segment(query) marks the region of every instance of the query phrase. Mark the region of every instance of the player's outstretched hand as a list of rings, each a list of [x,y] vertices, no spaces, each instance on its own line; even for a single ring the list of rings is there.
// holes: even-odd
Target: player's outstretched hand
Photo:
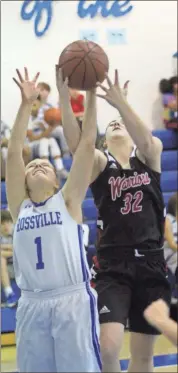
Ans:
[[[19,70],[17,68],[16,70],[19,80],[19,81],[15,78],[13,78],[14,81],[20,89],[22,97],[22,100],[23,102],[32,103],[36,100],[39,94],[39,90],[36,86],[36,83],[40,73],[38,72],[35,76],[33,80],[31,80],[29,79],[28,70],[27,68],[24,68],[24,79],[22,76]]]
[[[59,93],[60,99],[64,100],[68,100],[69,102],[70,97],[68,83],[68,78],[65,79],[65,82],[63,78],[62,69],[57,65],[55,66],[56,74],[56,83],[57,89]]]
[[[169,309],[166,303],[161,299],[158,300],[154,302],[145,309],[144,314],[145,319],[153,326],[159,326],[163,321],[168,319],[169,315]]]
[[[106,95],[97,94],[97,97],[103,98],[104,99],[111,105],[116,108],[117,108],[118,102],[118,100],[124,96],[125,98],[127,97],[128,89],[128,85],[129,81],[127,81],[124,85],[123,91],[121,88],[120,88],[118,75],[118,71],[116,68],[115,73],[115,79],[113,84],[111,80],[106,73],[106,80],[108,84],[109,88],[107,88],[103,85],[101,83],[97,83],[97,87],[100,87],[105,94]]]

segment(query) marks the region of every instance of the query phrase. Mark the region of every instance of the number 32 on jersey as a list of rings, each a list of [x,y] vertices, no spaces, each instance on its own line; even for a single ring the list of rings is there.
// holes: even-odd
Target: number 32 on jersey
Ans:
[[[137,191],[133,196],[131,193],[127,193],[124,198],[123,200],[124,202],[124,207],[121,208],[121,213],[124,215],[129,214],[132,210],[132,214],[133,213],[141,212],[142,211],[142,207],[141,203],[143,199],[143,192],[141,191]]]

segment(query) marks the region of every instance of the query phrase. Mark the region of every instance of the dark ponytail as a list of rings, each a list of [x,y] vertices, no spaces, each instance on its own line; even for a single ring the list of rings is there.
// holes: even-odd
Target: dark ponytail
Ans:
[[[164,94],[171,93],[171,87],[170,80],[164,79],[162,79],[159,84],[159,90],[161,94]]]

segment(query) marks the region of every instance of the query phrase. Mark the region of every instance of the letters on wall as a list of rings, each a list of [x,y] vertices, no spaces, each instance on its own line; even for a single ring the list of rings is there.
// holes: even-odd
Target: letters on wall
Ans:
[[[87,17],[93,19],[99,16],[103,18],[113,17],[116,18],[125,16],[133,10],[133,6],[130,0],[121,1],[117,0],[113,1],[109,0],[97,0],[91,3],[84,0],[76,1],[77,5],[77,12],[78,16],[82,19],[87,18]],[[47,32],[51,25],[53,17],[55,1],[53,0],[38,0],[34,1],[30,0],[25,0],[22,5],[21,10],[21,17],[24,21],[28,21],[32,20],[34,23],[34,32],[37,37],[42,37]],[[40,28],[41,21],[43,21],[44,27]]]

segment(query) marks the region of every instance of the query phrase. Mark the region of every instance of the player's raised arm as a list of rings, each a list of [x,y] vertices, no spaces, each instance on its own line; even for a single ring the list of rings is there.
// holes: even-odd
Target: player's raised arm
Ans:
[[[59,69],[58,65],[56,65],[56,83],[57,89],[59,93],[60,99],[60,104],[62,116],[62,120],[64,133],[67,143],[71,153],[74,154],[76,150],[80,140],[81,135],[81,131],[75,116],[72,110],[71,104],[70,101],[70,96],[68,86],[68,80],[67,78],[64,84],[63,82],[62,69]]]
[[[121,89],[119,85],[118,74],[117,69],[115,72],[115,78],[114,85],[106,74],[106,78],[109,88],[107,88],[98,82],[98,86],[105,92],[105,95],[97,94],[97,96],[104,99],[111,105],[117,109],[122,117],[124,123],[131,137],[138,148],[139,151],[144,158],[146,162],[149,166],[159,172],[161,168],[160,161],[162,149],[162,145],[161,141],[157,138],[152,136],[152,133],[139,117],[133,110],[126,100]]]
[[[81,131],[77,121],[71,107],[69,91],[68,86],[68,78],[63,82],[62,70],[56,64],[56,83],[60,98],[60,102],[62,115],[62,121],[64,133],[68,146],[72,154],[74,154],[79,144],[81,137]],[[92,173],[90,183],[94,181],[103,170],[106,164],[106,159],[102,152],[95,148],[94,153],[94,161]],[[90,119],[90,112],[88,116]],[[86,101],[86,106],[88,104]]]
[[[19,80],[18,82],[14,77],[13,79],[21,91],[22,101],[16,117],[14,125],[12,129],[11,136],[9,142],[7,159],[6,168],[6,175],[7,195],[8,203],[14,222],[16,219],[18,214],[19,208],[22,202],[26,197],[25,174],[25,167],[22,155],[23,148],[26,136],[28,123],[30,117],[32,104],[36,99],[38,95],[38,90],[36,87],[36,83],[39,73],[37,73],[33,80],[29,81],[28,71],[25,67],[25,77],[23,78],[18,69],[17,72]]]
[[[86,98],[86,106],[82,128],[81,136],[79,144],[77,149],[74,155],[72,166],[66,183],[63,188],[62,192],[67,206],[70,213],[73,218],[80,221],[81,205],[86,194],[87,189],[90,183],[94,160],[95,143],[96,139],[97,131],[96,104],[96,97],[95,90],[87,92]]]

